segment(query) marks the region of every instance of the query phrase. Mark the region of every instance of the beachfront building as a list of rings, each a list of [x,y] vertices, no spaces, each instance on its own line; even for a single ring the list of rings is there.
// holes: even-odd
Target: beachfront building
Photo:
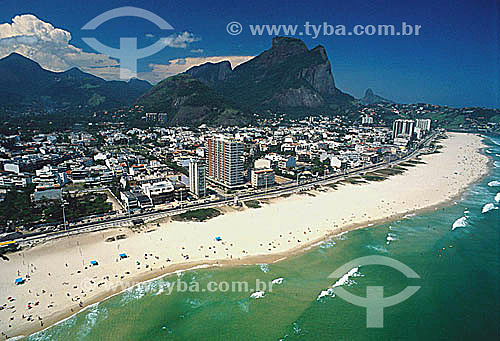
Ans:
[[[266,188],[275,184],[275,175],[273,170],[269,168],[262,168],[260,169],[254,169],[252,170],[251,179],[252,187],[257,188]]]
[[[139,208],[144,209],[153,207],[153,203],[151,199],[146,195],[140,191],[127,191],[120,193],[120,197],[125,207],[129,210]]]
[[[175,190],[174,193],[174,197],[176,201],[183,201],[187,199],[189,192],[188,188],[187,187],[183,182],[177,181],[173,184]]]
[[[420,128],[420,130],[424,132],[426,131],[430,131],[431,127],[431,119],[416,119],[416,128]]]
[[[174,187],[170,181],[158,181],[160,182],[145,183],[141,186],[144,193],[152,202],[155,205],[159,204],[163,204],[174,200]]]
[[[415,122],[412,120],[408,120],[398,119],[393,122],[393,133],[392,135],[393,139],[398,138],[404,138],[411,139],[413,135],[415,126]]]
[[[224,136],[216,136],[207,138],[207,171],[208,179],[214,183],[229,189],[238,187],[243,184],[243,171],[244,167],[243,162],[243,143]]]
[[[202,160],[198,159],[191,159],[189,165],[189,180],[190,192],[196,197],[202,197],[206,195],[206,184],[205,177],[206,169],[205,164]]]

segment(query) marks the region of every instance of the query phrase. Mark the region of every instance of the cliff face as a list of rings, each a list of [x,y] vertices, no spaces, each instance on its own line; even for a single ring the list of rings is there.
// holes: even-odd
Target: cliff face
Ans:
[[[335,113],[339,107],[350,104],[355,98],[336,89],[329,59],[323,46],[318,46],[309,50],[302,40],[285,37],[277,37],[273,39],[271,48],[263,52],[254,58],[232,69],[229,62],[209,63],[193,67],[182,74],[164,80],[139,99],[137,103],[149,111],[169,113],[169,123],[181,125],[198,125],[203,123],[215,125],[247,124],[255,118],[251,113],[267,110],[291,113]]]
[[[307,81],[314,89],[320,93],[327,95],[334,95],[338,91],[335,86],[334,80],[331,69],[331,66],[325,51],[324,47],[319,46],[312,50],[311,49],[311,53],[319,54],[319,60],[322,62],[306,68],[301,71],[299,77]]]
[[[198,79],[207,85],[212,86],[221,81],[225,80],[232,71],[230,61],[223,61],[218,63],[214,63],[208,62],[199,66],[195,66],[191,68],[186,72],[192,76]]]
[[[232,99],[242,106],[252,109],[267,109],[289,111],[307,111],[311,109],[322,109],[327,110],[350,103],[353,99],[350,95],[345,94],[336,88],[329,59],[323,46],[318,46],[310,50],[306,46],[301,40],[287,37],[275,37],[272,42],[272,47],[231,71],[229,63],[225,64],[219,63],[215,64],[209,63],[189,69],[187,73],[213,87],[226,97]]]

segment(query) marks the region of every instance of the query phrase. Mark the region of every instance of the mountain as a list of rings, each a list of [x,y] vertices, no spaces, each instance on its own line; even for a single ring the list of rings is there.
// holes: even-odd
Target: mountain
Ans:
[[[380,96],[374,94],[372,90],[373,89],[368,88],[365,93],[365,96],[359,100],[364,104],[370,104],[389,103],[395,103],[391,101]]]
[[[304,42],[296,38],[282,37],[275,37],[272,41],[272,47],[250,60],[237,66],[231,71],[229,62],[209,63],[194,67],[185,72],[190,75],[211,86],[225,97],[233,99],[242,107],[254,110],[266,110],[310,113],[314,111],[331,111],[341,106],[351,103],[355,99],[336,88],[329,59],[323,46],[318,46],[310,50],[306,46]]]
[[[222,62],[214,63],[208,62],[199,66],[195,66],[189,69],[186,73],[187,73],[203,82],[204,83],[209,86],[215,86],[219,82],[225,80],[232,71],[230,61],[220,61]]]
[[[137,98],[152,87],[148,82],[133,79],[128,82],[120,81],[108,81],[84,72],[77,68],[73,68],[63,72],[54,72],[44,69],[36,62],[17,53],[13,53],[0,60],[0,94],[0,106],[17,109],[29,108],[36,109],[59,109],[81,107],[93,110],[98,109],[110,109],[117,108],[132,104]]]
[[[244,125],[250,123],[253,119],[251,115],[244,111],[238,110],[234,104],[201,81],[187,74],[180,74],[167,78],[159,83],[137,100],[136,105],[142,106],[146,112],[164,112],[168,114],[168,123],[172,125],[194,126],[198,126],[204,123],[217,126],[222,125],[226,126],[233,125]]]

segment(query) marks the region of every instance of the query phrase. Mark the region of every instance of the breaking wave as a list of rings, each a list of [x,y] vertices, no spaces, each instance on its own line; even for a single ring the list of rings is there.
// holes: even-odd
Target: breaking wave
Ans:
[[[485,213],[490,211],[494,209],[497,209],[493,203],[487,203],[489,204],[485,204],[482,209],[482,213]]]
[[[391,241],[393,241],[397,240],[396,235],[392,233],[388,233],[386,237],[386,244],[389,245]]]
[[[259,299],[264,297],[265,296],[265,292],[263,291],[258,291],[256,292],[251,294],[250,297],[250,298]]]
[[[455,221],[452,226],[452,230],[455,230],[457,228],[462,228],[466,227],[468,223],[467,221],[467,217],[463,216]]]
[[[351,278],[354,277],[358,277],[362,274],[358,273],[359,267],[355,267],[349,271],[334,283],[331,287],[326,290],[320,291],[322,292],[318,295],[317,300],[319,300],[323,297],[328,296],[335,297],[334,290],[336,287],[344,285],[351,285],[355,283]]]

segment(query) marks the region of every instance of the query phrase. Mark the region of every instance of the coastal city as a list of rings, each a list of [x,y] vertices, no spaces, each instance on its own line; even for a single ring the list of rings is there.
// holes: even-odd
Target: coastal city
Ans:
[[[500,340],[500,233],[500,98],[497,0],[453,1],[313,1],[191,2],[130,0],[96,1],[1,1],[0,9],[0,340],[52,341],[123,340],[286,340]]]
[[[125,216],[136,222],[142,220],[131,217],[190,205],[194,211],[198,204],[219,203],[231,200],[234,205],[241,205],[241,199],[256,195],[281,195],[283,189],[304,185],[314,185],[319,181],[358,170],[373,168],[407,156],[431,131],[431,119],[395,120],[391,128],[376,125],[373,116],[364,113],[353,125],[348,125],[339,118],[312,116],[282,126],[279,119],[267,122],[266,126],[242,128],[233,127],[213,128],[203,125],[197,128],[177,127],[124,128],[113,124],[101,124],[95,129],[80,129],[50,134],[38,134],[28,138],[22,135],[2,136],[2,154],[9,157],[1,160],[3,170],[0,180],[2,191],[2,205],[11,208],[24,203],[19,203],[21,196],[29,196],[28,208],[10,211],[14,216],[2,215],[3,234],[1,240],[6,241],[70,229],[83,223]],[[167,113],[145,113],[145,119],[156,119]],[[3,247],[12,247],[13,243],[5,243]]]

